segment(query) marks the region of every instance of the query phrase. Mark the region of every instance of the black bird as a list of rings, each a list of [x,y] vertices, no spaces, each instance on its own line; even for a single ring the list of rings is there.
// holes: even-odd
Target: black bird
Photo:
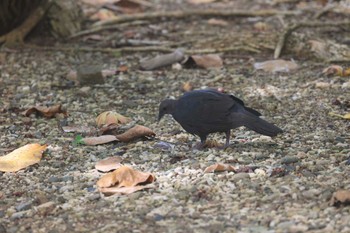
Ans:
[[[176,121],[189,133],[199,136],[201,140],[201,142],[197,148],[202,148],[206,141],[208,134],[218,132],[226,132],[226,142],[225,147],[229,146],[230,134],[230,130],[242,126],[244,126],[258,133],[269,136],[271,137],[283,132],[280,128],[260,118],[261,114],[257,111],[244,105],[243,101],[233,95],[229,95],[212,89],[207,89],[205,90],[197,90],[185,93],[184,95],[177,100],[169,99],[163,100],[159,107],[159,111],[158,122],[166,114],[171,114]]]

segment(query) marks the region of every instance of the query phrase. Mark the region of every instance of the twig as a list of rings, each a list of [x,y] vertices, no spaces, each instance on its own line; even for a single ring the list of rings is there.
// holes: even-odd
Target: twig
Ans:
[[[153,20],[163,18],[173,18],[175,19],[180,18],[184,18],[193,16],[216,17],[259,17],[257,16],[263,17],[277,15],[295,15],[301,12],[297,11],[285,11],[271,10],[249,11],[228,11],[206,10],[190,10],[186,11],[178,11],[164,12],[142,13],[130,15],[124,15],[111,19],[103,21],[100,21],[94,24],[93,27],[97,27],[107,25],[117,24],[127,22],[138,20]]]
[[[293,24],[286,28],[280,36],[277,44],[275,48],[274,54],[274,58],[276,59],[280,57],[283,48],[284,48],[286,41],[291,33],[298,29],[302,27],[326,27],[331,26],[333,27],[348,26],[350,25],[350,21],[330,22],[320,22],[316,21],[318,22],[302,22],[297,24]]]
[[[119,30],[122,28],[120,27],[137,26],[142,25],[147,23],[147,21],[135,21],[133,22],[129,22],[117,25],[111,25],[94,27],[90,29],[84,30],[76,33],[70,36],[69,39],[73,39],[74,38],[91,34],[106,30]]]
[[[83,52],[90,52],[113,53],[117,54],[121,53],[125,53],[146,52],[160,52],[167,53],[175,51],[173,48],[157,46],[134,47],[112,48],[102,48],[80,47],[75,48],[73,47],[46,47],[40,46],[25,45],[25,48],[41,50],[48,51],[59,51],[78,52],[76,51]],[[221,53],[239,51],[244,51],[256,53],[259,53],[260,51],[256,49],[243,46],[237,46],[233,47],[224,48],[210,49],[186,50],[184,50],[187,55],[196,54],[202,54]]]

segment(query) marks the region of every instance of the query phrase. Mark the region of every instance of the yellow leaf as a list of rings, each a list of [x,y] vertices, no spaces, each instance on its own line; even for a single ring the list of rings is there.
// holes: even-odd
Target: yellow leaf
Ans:
[[[15,172],[19,170],[39,162],[41,160],[42,154],[46,149],[48,145],[33,144],[29,144],[19,148],[8,154],[0,157],[0,171],[7,172]]]
[[[334,116],[348,120],[350,120],[350,113],[346,113],[345,115],[342,115],[332,112],[329,113],[330,116]]]

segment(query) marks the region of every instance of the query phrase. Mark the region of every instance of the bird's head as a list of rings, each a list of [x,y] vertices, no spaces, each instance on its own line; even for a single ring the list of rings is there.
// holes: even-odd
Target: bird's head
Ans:
[[[166,114],[173,114],[173,113],[175,110],[175,106],[176,100],[169,99],[165,99],[167,100],[163,100],[160,104],[159,109],[158,121],[160,121],[162,117]]]

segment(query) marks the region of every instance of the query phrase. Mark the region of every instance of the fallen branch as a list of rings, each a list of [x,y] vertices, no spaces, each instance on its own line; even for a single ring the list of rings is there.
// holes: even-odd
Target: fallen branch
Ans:
[[[172,19],[184,18],[193,16],[214,17],[264,17],[276,15],[295,15],[301,13],[298,11],[287,11],[269,10],[247,11],[229,11],[207,10],[190,10],[186,11],[180,11],[162,12],[146,13],[142,13],[130,15],[122,15],[108,20],[96,22],[92,27],[100,27],[100,26],[116,24],[133,21],[140,20],[154,20],[162,18],[174,18]]]
[[[335,27],[346,26],[350,26],[350,21],[343,21],[339,22],[302,22],[297,24],[293,24],[287,27],[280,36],[274,51],[274,59],[278,59],[279,58],[287,40],[290,34],[300,28],[305,27],[328,27],[330,26]]]
[[[75,48],[71,47],[49,47],[25,45],[24,49],[25,48],[41,50],[48,51],[57,51],[80,52],[91,52],[112,53],[117,54],[124,53],[147,52],[156,52],[169,53],[174,51],[175,49],[167,47],[152,46],[138,47],[134,47],[112,48],[102,48],[80,47]],[[224,53],[238,51],[243,51],[255,53],[259,53],[261,51],[256,49],[248,47],[242,46],[233,46],[235,47],[220,48],[208,49],[188,50],[184,50],[185,54],[189,55],[194,54],[203,54]]]

